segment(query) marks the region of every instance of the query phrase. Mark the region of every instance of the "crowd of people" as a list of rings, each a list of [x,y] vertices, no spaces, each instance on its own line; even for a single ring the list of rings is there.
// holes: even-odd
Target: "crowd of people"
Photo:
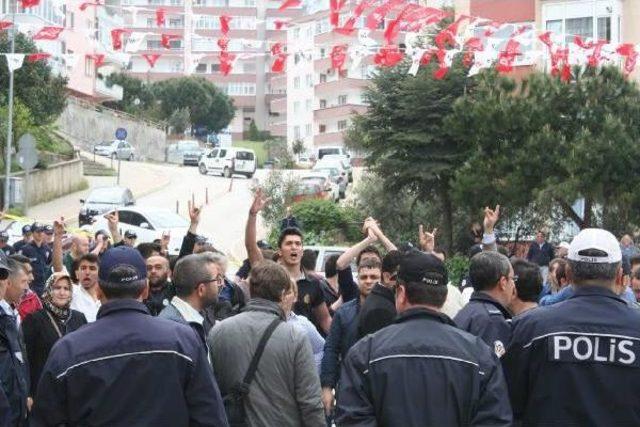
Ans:
[[[11,246],[0,232],[0,426],[312,426],[621,425],[640,425],[640,305],[640,255],[628,235],[619,241],[603,229],[584,229],[570,242],[552,246],[540,230],[524,258],[509,257],[493,232],[501,210],[486,208],[481,240],[469,250],[469,269],[462,283],[451,283],[443,252],[436,247],[436,231],[418,230],[417,245],[394,245],[374,218],[364,220],[362,241],[324,261],[324,275],[316,272],[317,252],[304,249],[304,231],[293,217],[287,214],[275,249],[257,238],[257,217],[269,201],[258,188],[250,209],[244,237],[248,257],[235,275],[229,274],[227,258],[197,232],[202,209],[189,205],[190,226],[178,256],[167,255],[168,238],[136,245],[136,235],[120,235],[117,211],[107,215],[109,227],[92,235],[67,233],[62,218],[51,225],[36,223],[23,228],[24,239]]]

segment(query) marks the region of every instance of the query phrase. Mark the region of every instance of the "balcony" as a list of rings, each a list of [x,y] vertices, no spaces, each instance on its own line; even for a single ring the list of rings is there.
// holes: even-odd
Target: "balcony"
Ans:
[[[363,91],[368,85],[370,81],[365,79],[345,78],[317,84],[314,89],[316,95],[324,95],[329,94],[344,93],[348,91]]]
[[[364,114],[367,110],[367,106],[363,105],[353,104],[343,104],[345,105],[333,106],[314,110],[314,120],[322,121],[340,119],[347,119],[356,114]]]
[[[315,146],[322,145],[342,145],[344,140],[344,131],[340,131],[336,132],[332,132],[322,133],[314,135],[313,140]]]
[[[107,86],[105,80],[96,78],[95,81],[95,85],[94,89],[96,97],[104,100],[119,101],[123,99],[123,87],[115,84],[110,87]]]
[[[195,4],[193,6],[193,14],[210,15],[219,16],[225,14],[231,16],[257,16],[257,7],[231,7],[209,6],[199,6]]]
[[[280,99],[286,99],[286,93],[268,93],[266,94],[265,95],[265,101],[268,105],[269,104],[274,101]]]
[[[282,90],[286,90],[287,86],[287,78],[286,74],[280,74],[271,78],[270,83],[272,92],[273,91]]]
[[[286,113],[287,111],[287,100],[286,96],[281,98],[273,100],[270,105],[270,111],[274,113]]]
[[[256,103],[256,96],[254,95],[249,96],[239,95],[229,95],[234,101],[234,106],[239,107],[254,107],[255,109]]]
[[[285,122],[278,122],[276,123],[269,123],[267,127],[268,131],[270,132],[272,136],[275,136],[286,137],[287,133],[287,123]]]
[[[316,45],[326,45],[331,46],[341,44],[345,44],[352,45],[358,43],[357,36],[357,30],[351,35],[347,35],[343,34],[333,31],[329,31],[315,35],[315,41],[314,41]],[[384,32],[381,30],[375,30],[370,32],[369,37],[375,40],[379,43],[383,44],[384,38]]]

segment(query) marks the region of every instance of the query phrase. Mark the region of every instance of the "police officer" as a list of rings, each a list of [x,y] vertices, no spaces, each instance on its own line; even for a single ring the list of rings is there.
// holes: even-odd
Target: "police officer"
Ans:
[[[8,232],[4,231],[0,231],[0,249],[5,255],[9,256],[15,253],[15,252],[14,248],[10,245],[8,244],[9,236]]]
[[[513,325],[513,340],[503,361],[515,417],[527,426],[569,425],[620,426],[640,425],[640,311],[629,306],[613,291],[616,282],[622,280],[621,250],[613,234],[601,229],[584,229],[576,236],[570,245],[568,257],[575,294],[563,303],[530,311],[527,315],[517,317]]]
[[[460,328],[481,338],[492,348],[499,358],[504,354],[510,340],[511,332],[511,314],[507,308],[515,296],[515,283],[517,279],[514,274],[513,269],[507,257],[497,252],[484,251],[473,256],[470,263],[469,274],[474,290],[469,303],[455,316],[454,321]]]
[[[31,242],[32,236],[32,231],[31,224],[27,224],[22,227],[22,240],[21,240],[17,242],[13,245],[15,251],[18,252],[22,249],[22,247]]]
[[[482,340],[457,328],[450,318],[439,311],[447,297],[447,274],[443,263],[435,256],[414,250],[405,255],[400,263],[396,292],[396,307],[399,314],[395,322],[374,334],[365,337],[352,347],[344,361],[337,397],[336,425],[372,426],[377,425],[410,427],[419,426],[478,425],[511,426],[512,415],[504,376],[498,359]]]
[[[44,289],[44,284],[50,273],[50,267],[52,259],[52,249],[45,243],[45,226],[40,223],[36,222],[31,225],[31,230],[33,234],[31,242],[23,246],[20,253],[29,258],[33,271],[34,279],[31,285],[31,289],[40,297]]]

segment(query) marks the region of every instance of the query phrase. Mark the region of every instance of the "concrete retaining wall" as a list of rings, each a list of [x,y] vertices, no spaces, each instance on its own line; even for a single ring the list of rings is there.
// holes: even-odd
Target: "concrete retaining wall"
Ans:
[[[82,189],[86,188],[87,183],[83,176],[83,165],[81,159],[74,159],[72,160],[50,165],[45,169],[38,169],[29,174],[27,193],[30,207]],[[25,188],[24,172],[19,172],[11,175],[23,179],[23,192]]]
[[[116,128],[126,128],[128,135],[127,140],[135,149],[136,159],[147,160],[164,161],[167,142],[166,134],[163,129],[150,123],[139,121],[128,115],[70,98],[66,108],[56,123],[60,132],[71,139],[81,149],[92,153],[94,145],[102,141],[114,140]]]

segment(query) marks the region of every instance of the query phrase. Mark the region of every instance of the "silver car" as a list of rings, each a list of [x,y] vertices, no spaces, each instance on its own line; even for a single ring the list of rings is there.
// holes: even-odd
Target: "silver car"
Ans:
[[[130,160],[134,160],[135,155],[133,147],[126,141],[120,140],[115,140],[111,141],[105,141],[98,144],[94,147],[94,153],[98,155],[109,157],[113,159]]]

